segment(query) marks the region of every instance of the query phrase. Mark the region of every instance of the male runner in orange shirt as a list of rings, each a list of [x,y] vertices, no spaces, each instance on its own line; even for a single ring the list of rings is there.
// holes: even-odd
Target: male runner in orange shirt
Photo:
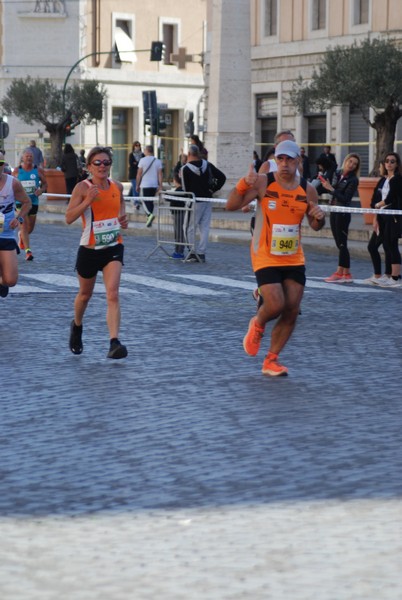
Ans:
[[[277,319],[272,331],[269,351],[263,363],[262,371],[263,375],[276,376],[287,375],[288,369],[279,363],[278,356],[293,332],[297,319],[306,281],[304,253],[301,244],[301,224],[306,213],[311,228],[317,231],[324,227],[325,215],[317,203],[318,198],[315,188],[297,174],[300,155],[299,146],[290,139],[277,144],[275,156],[278,167],[277,173],[257,174],[251,166],[247,175],[239,181],[230,194],[226,206],[226,210],[239,210],[257,198],[256,222],[251,245],[251,256],[252,264],[263,301],[255,317],[251,319],[248,331],[242,343],[247,354],[257,356],[267,322]]]

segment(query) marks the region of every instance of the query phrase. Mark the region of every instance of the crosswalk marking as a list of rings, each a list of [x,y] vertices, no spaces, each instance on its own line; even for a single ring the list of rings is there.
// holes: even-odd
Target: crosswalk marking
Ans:
[[[152,277],[144,275],[123,273],[122,278],[123,285],[119,288],[121,293],[130,295],[147,293],[145,288],[152,288],[158,291],[189,296],[220,296],[229,294],[229,289],[235,289],[251,291],[256,287],[255,281],[246,280],[247,276],[241,279],[200,274],[187,274],[169,273],[166,278]],[[14,288],[10,288],[10,294],[21,294],[56,293],[62,290],[75,294],[78,289],[78,281],[75,276],[52,273],[40,273],[30,274],[22,273],[20,277],[20,281]],[[321,277],[312,276],[307,278],[306,287],[306,292],[317,290],[331,291],[336,293],[343,292],[347,294],[362,294],[385,293],[388,291],[378,286],[371,286],[361,279],[354,280],[353,284],[326,283]],[[101,281],[95,285],[94,293],[105,294],[105,288]],[[180,282],[173,279],[180,279],[195,282],[195,285]],[[29,285],[26,280],[31,280],[36,283]],[[40,288],[40,283],[47,284]]]
[[[194,286],[156,278],[147,276],[135,275],[124,273],[122,279],[129,282],[156,288],[160,290],[168,291],[192,296],[196,295],[200,296],[211,295],[215,296],[224,294],[224,292]]]
[[[256,286],[256,282],[246,282],[238,280],[228,278],[206,275],[179,275],[174,276],[186,279],[198,281],[204,283],[208,283],[216,285],[221,285],[226,287],[230,287],[248,290],[253,290]]]
[[[70,288],[70,292],[77,293],[78,289],[78,281],[76,277],[72,276],[56,274],[24,274],[23,277],[30,278],[45,283],[57,286]],[[137,290],[120,286],[120,293],[135,294],[140,293]],[[94,289],[94,293],[104,293],[105,289],[104,285],[100,283],[96,283]],[[41,291],[47,291],[42,288]],[[18,291],[20,286],[17,285]]]
[[[255,289],[256,283],[243,281],[227,278],[205,275],[196,275],[190,274],[180,275],[174,275],[178,277],[211,284],[234,288],[249,290]],[[356,293],[378,293],[378,288],[367,287],[363,289],[349,286],[352,284],[333,284],[322,281],[322,278],[316,277],[307,278],[306,288],[325,289],[337,292]],[[364,280],[357,280],[362,282]]]

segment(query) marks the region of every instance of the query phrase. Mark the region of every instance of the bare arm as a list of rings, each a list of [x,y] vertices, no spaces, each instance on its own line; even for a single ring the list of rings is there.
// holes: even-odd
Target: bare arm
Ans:
[[[138,170],[136,180],[136,191],[139,192],[140,190],[140,186],[143,173],[143,169],[141,166]]]
[[[98,196],[98,188],[94,185],[88,186],[84,181],[77,184],[74,189],[67,207],[65,218],[67,224],[70,224],[77,220]]]
[[[41,184],[39,188],[35,191],[35,195],[37,195],[38,196],[47,191],[47,180],[45,174],[45,172],[43,168],[38,168],[38,172]]]
[[[267,179],[265,174],[256,174],[252,164],[246,176],[239,180],[235,188],[230,193],[226,205],[226,210],[231,211],[239,210],[246,206],[252,201],[257,198],[266,187]]]
[[[116,181],[115,182],[116,184],[119,189],[120,195],[120,206],[118,218],[120,225],[123,229],[127,229],[128,227],[128,219],[126,213],[126,207],[124,198],[123,193],[123,186],[120,182]]]
[[[18,215],[19,217],[24,218],[27,216],[32,206],[31,200],[25,191],[20,181],[14,178],[13,182],[13,191],[15,200],[21,204],[21,208]],[[11,228],[14,229],[18,226],[19,223],[16,217],[10,223]]]
[[[316,189],[312,185],[308,183],[306,193],[307,191],[307,201],[308,205],[307,218],[310,226],[313,230],[318,231],[325,225],[325,214],[323,210],[318,206],[318,197]]]

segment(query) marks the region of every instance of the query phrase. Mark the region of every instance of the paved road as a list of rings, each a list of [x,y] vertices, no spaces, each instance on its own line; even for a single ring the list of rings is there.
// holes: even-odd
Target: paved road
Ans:
[[[159,251],[146,261],[155,244],[152,237],[127,236],[122,297],[123,324],[121,338],[130,350],[127,361],[108,361],[104,294],[96,293],[88,311],[84,335],[84,355],[71,356],[66,343],[76,285],[73,268],[79,229],[40,224],[31,239],[36,259],[30,264],[21,260],[20,283],[1,304],[2,393],[0,427],[0,596],[2,600],[266,600],[399,600],[402,596],[400,572],[402,548],[401,317],[402,290],[373,289],[358,282],[348,287],[321,282],[335,268],[336,257],[308,253],[308,281],[297,331],[282,355],[291,375],[276,381],[259,374],[263,357],[251,358],[244,354],[241,341],[254,307],[250,292],[253,287],[247,248],[240,244],[210,244],[206,265],[174,263]],[[370,274],[369,262],[355,259],[352,272],[359,281]]]

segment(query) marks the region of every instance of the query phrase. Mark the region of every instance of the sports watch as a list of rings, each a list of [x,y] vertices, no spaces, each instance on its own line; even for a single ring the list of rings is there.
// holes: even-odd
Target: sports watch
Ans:
[[[24,218],[20,216],[18,216],[17,219],[20,224],[22,224],[24,222]]]

